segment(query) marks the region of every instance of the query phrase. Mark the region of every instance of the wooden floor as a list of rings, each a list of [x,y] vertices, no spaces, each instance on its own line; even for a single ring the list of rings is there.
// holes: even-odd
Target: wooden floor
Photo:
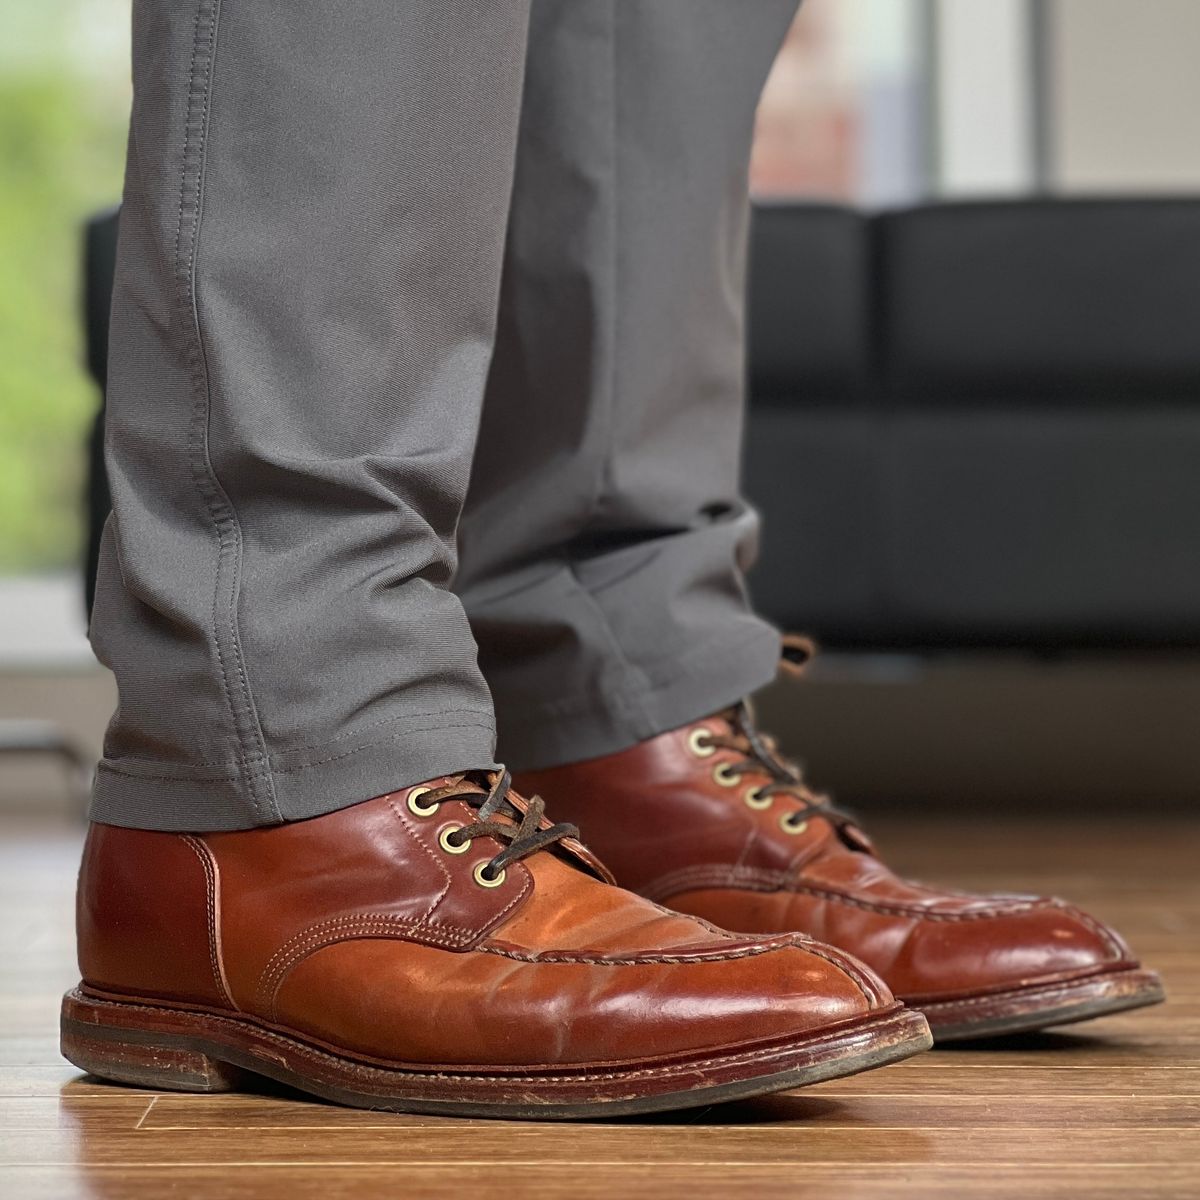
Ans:
[[[1170,997],[1167,1005],[1051,1034],[936,1051],[899,1065],[783,1096],[667,1117],[568,1125],[463,1121],[351,1111],[309,1102],[278,1089],[251,1096],[191,1097],[112,1087],[82,1077],[56,1055],[58,993],[74,982],[70,903],[79,833],[63,828],[0,825],[0,1197],[224,1197],[353,1198],[421,1196],[591,1197],[886,1197],[1200,1197],[1200,823],[1144,823],[1132,814],[1122,822],[982,824],[930,819],[876,826],[878,838],[910,873],[962,886],[1055,890],[1116,922],[1146,959],[1163,970]]]

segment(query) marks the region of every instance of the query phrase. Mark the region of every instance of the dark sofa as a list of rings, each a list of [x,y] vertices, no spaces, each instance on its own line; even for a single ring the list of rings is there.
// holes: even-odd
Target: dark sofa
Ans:
[[[757,211],[752,248],[750,324],[751,411],[746,443],[746,487],[765,516],[762,556],[751,582],[761,607],[782,624],[814,630],[827,644],[855,646],[939,646],[1120,647],[1200,644],[1200,200],[1067,200],[936,205],[868,217],[838,207],[767,205]]]

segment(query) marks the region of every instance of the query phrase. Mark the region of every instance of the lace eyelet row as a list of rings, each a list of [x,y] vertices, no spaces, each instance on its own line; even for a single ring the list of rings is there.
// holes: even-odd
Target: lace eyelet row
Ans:
[[[762,786],[755,786],[746,790],[743,795],[743,801],[751,810],[764,811],[772,807],[775,796],[764,793],[766,789]],[[795,820],[796,813],[790,812],[780,815],[779,826],[788,835],[799,835],[804,833],[809,825],[806,819]],[[728,769],[728,764],[718,764],[713,771],[713,780],[720,786],[727,787],[736,785],[740,777],[736,772]]]
[[[454,823],[444,828],[438,836],[439,844],[445,852],[455,855],[466,853],[471,847],[473,839],[454,840],[454,836],[464,827]],[[506,878],[506,870],[502,868],[498,871],[490,871],[489,861],[481,861],[473,868],[472,877],[479,886],[490,889],[501,886]]]
[[[755,787],[748,790],[743,797],[745,804],[752,809],[759,811],[766,810],[772,806],[775,797],[768,795],[762,795],[763,788]],[[780,828],[786,833],[793,835],[798,835],[804,833],[808,826],[807,819],[795,820],[796,814],[792,812],[781,814],[779,821]]]
[[[446,826],[438,835],[438,842],[443,851],[452,855],[463,854],[471,848],[472,839],[454,840],[454,836],[464,827],[457,823]],[[483,861],[475,865],[472,873],[474,880],[479,886],[490,889],[498,887],[504,883],[507,874],[505,868],[495,872],[489,872],[489,862]],[[419,817],[426,818],[436,814],[439,804],[423,805],[419,803],[419,798],[433,789],[425,787],[411,789],[406,799],[406,806],[410,812]]]
[[[697,758],[708,758],[718,749],[711,741],[711,733],[705,726],[697,726],[690,731],[687,741],[690,750]],[[729,763],[722,762],[713,767],[712,776],[713,782],[722,787],[734,787],[739,783],[741,776]],[[744,792],[743,799],[747,806],[756,811],[764,811],[772,806],[775,797],[762,794],[763,787],[753,787]],[[782,815],[779,821],[780,829],[793,836],[803,834],[808,828],[808,820],[794,820],[795,814],[790,812]]]

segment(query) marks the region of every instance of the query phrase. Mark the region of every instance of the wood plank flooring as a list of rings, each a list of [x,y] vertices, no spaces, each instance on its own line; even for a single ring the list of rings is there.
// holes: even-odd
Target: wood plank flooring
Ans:
[[[308,1101],[267,1084],[255,1095],[197,1097],[115,1088],[83,1077],[56,1055],[58,994],[75,981],[70,906],[80,831],[72,827],[0,823],[0,1196],[7,1198],[271,1198],[292,1200],[416,1196],[732,1198],[821,1197],[1200,1197],[1200,822],[1142,820],[1132,814],[1121,821],[967,821],[945,817],[874,824],[874,831],[893,861],[918,877],[962,886],[1058,892],[1115,921],[1145,959],[1163,971],[1170,997],[1167,1005],[1037,1036],[936,1051],[899,1065],[774,1098],[661,1117],[566,1125],[465,1121],[353,1111]]]

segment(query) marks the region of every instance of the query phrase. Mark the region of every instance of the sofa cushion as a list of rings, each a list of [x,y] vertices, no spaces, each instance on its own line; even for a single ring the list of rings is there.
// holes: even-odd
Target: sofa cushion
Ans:
[[[748,319],[751,390],[758,403],[814,405],[863,402],[871,358],[871,338],[868,224],[859,213],[841,207],[799,204],[759,204],[752,225]]]
[[[879,217],[881,337],[890,397],[910,404],[1036,406],[1058,405],[1135,407],[1143,401],[1197,403],[1200,394],[1200,202],[1166,200],[1068,200],[937,205]]]

